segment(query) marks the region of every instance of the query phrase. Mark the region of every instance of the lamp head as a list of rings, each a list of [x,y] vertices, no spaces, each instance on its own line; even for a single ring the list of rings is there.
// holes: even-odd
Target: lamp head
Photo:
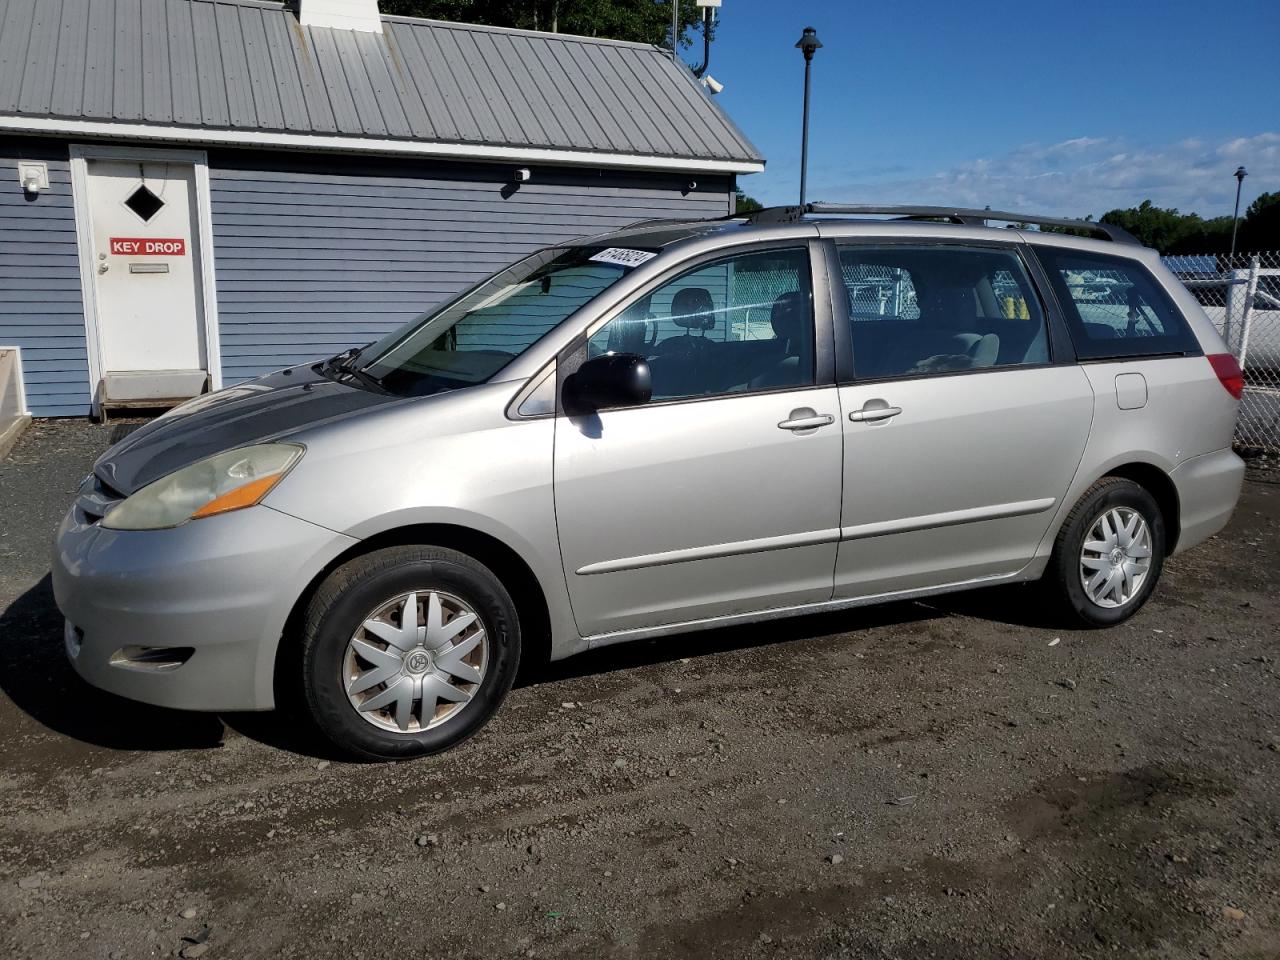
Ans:
[[[804,28],[801,39],[795,44],[795,47],[802,50],[806,61],[811,61],[814,55],[815,51],[823,46],[821,42],[818,38],[815,30],[812,26]]]

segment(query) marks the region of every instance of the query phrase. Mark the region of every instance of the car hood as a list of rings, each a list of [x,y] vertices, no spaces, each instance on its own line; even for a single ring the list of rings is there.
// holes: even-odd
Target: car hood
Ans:
[[[109,449],[95,464],[94,473],[109,486],[126,495],[178,469],[228,449],[287,438],[303,430],[357,416],[375,407],[412,402],[410,398],[387,395],[327,379],[307,365],[270,375],[194,399],[137,430]]]

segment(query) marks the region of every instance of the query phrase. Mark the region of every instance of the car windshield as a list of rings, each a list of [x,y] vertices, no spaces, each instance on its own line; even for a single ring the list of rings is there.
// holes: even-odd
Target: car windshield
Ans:
[[[350,365],[361,372],[361,378],[399,396],[422,396],[484,382],[496,374],[576,310],[607,289],[630,270],[656,255],[656,251],[584,246],[548,248],[492,276],[453,301],[415,319],[366,348]]]

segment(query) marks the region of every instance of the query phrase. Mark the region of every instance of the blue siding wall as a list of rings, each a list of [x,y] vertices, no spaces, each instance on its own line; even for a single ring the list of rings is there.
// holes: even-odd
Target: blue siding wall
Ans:
[[[288,162],[288,156],[225,152],[210,155],[210,167],[223,378],[229,384],[291,364],[309,361],[376,338],[519,257],[551,243],[613,229],[644,218],[720,216],[728,212],[732,182],[730,177],[699,177],[696,189],[687,192],[690,176],[534,168],[532,180],[513,189],[510,166],[425,164],[348,158]]]
[[[86,415],[90,408],[90,390],[73,205],[66,147],[44,141],[0,139],[0,345],[21,347],[28,405],[35,416]],[[50,189],[32,200],[26,198],[17,179],[17,159],[44,159],[49,165]]]

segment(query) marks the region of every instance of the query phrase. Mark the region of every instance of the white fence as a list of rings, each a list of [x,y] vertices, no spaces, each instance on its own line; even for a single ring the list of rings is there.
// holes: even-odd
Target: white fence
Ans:
[[[1230,263],[1225,255],[1180,255],[1163,257],[1164,262],[1183,282],[1204,308],[1244,370],[1246,387],[1237,426],[1236,439],[1242,445],[1280,452],[1280,251],[1236,256]]]

